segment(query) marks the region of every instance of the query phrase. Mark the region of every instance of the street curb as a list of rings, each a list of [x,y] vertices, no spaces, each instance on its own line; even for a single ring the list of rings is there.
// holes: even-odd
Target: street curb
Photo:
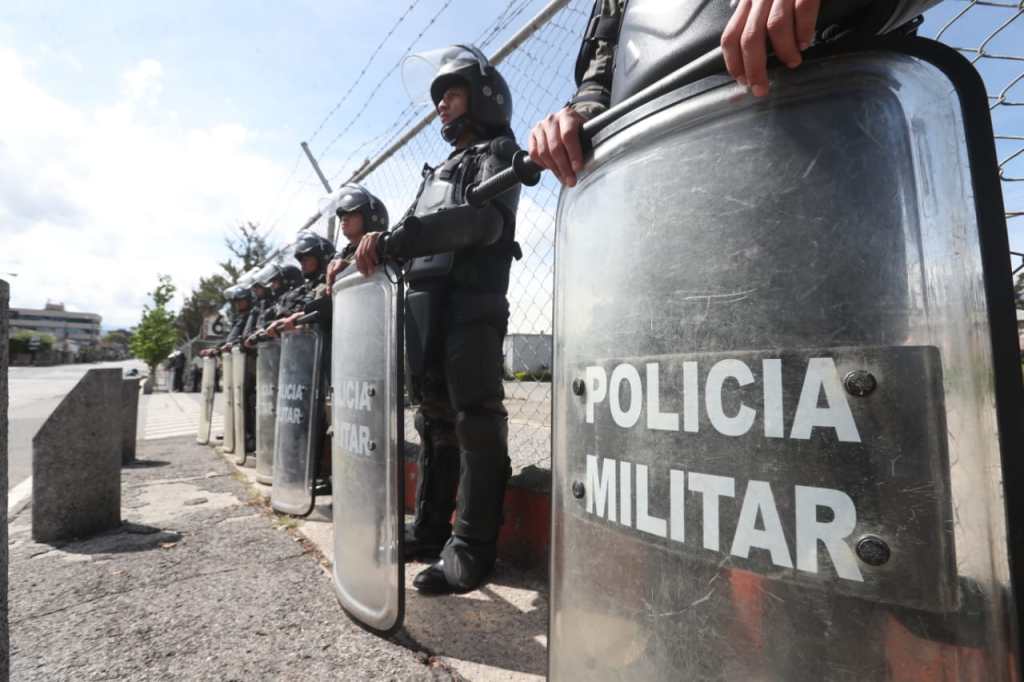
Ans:
[[[504,511],[504,522],[498,539],[498,557],[521,569],[547,568],[550,543],[550,491],[537,481],[550,475],[545,471],[529,467],[510,480],[505,494]],[[405,486],[404,509],[407,514],[414,514],[418,465],[407,457],[404,466]],[[211,443],[209,448],[240,472],[248,468],[237,464],[232,456],[225,455],[219,446]],[[269,497],[271,487],[260,484],[260,494]]]

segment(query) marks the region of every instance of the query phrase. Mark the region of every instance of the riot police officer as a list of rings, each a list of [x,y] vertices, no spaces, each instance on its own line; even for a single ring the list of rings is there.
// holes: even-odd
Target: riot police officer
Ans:
[[[719,40],[727,70],[732,77],[758,98],[767,95],[769,87],[767,71],[769,46],[780,62],[792,70],[802,63],[801,53],[820,37],[815,32],[822,0],[738,0],[730,17],[726,20],[727,3],[683,3],[668,13],[681,22],[688,22],[691,26],[674,31],[663,25],[659,33],[688,41],[692,46],[680,50],[678,67],[712,48],[701,33],[724,26]],[[563,185],[573,187],[583,166],[583,154],[579,134],[583,123],[606,110],[611,102],[619,33],[631,10],[635,10],[642,2],[627,6],[626,0],[596,0],[591,20],[586,31],[575,68],[578,91],[565,107],[541,120],[532,130],[528,146],[530,157],[543,167],[552,171]],[[838,26],[827,27],[829,35],[837,35],[849,30],[882,35],[901,28],[939,0],[858,0],[849,4],[853,18]],[[650,77],[666,74],[652,71]]]
[[[494,565],[505,487],[510,472],[501,360],[501,349],[509,314],[507,293],[511,260],[522,256],[514,239],[519,189],[510,190],[480,209],[466,203],[467,188],[507,168],[518,147],[509,126],[512,109],[511,95],[503,77],[476,48],[456,45],[436,56],[437,69],[428,90],[442,123],[441,136],[455,148],[447,160],[426,169],[417,199],[394,232],[365,235],[356,252],[358,270],[368,275],[385,259],[405,260],[407,359],[413,381],[411,392],[421,400],[415,421],[422,442],[415,522],[406,539],[407,554],[440,552],[440,560],[416,576],[413,584],[422,592],[441,593],[474,589],[485,580]],[[454,528],[448,523],[454,508],[456,512]]]
[[[226,351],[230,352],[232,346],[241,342],[251,311],[253,300],[252,292],[247,286],[235,285],[225,290],[225,297],[231,306],[234,320],[225,342],[221,347],[222,352]]]
[[[361,185],[350,183],[340,188],[332,198],[328,210],[336,215],[340,221],[341,234],[349,241],[342,250],[329,264],[326,275],[327,293],[330,293],[334,281],[354,260],[357,248],[364,235],[368,233],[386,231],[389,225],[387,209],[378,198]]]
[[[327,239],[312,232],[303,232],[298,237],[294,247],[293,254],[300,267],[305,283],[293,290],[293,294],[287,300],[288,308],[281,311],[285,315],[273,323],[268,330],[271,335],[294,328],[296,320],[304,314],[315,311],[319,312],[318,322],[329,333],[331,308],[326,293],[326,285],[325,281],[328,264],[336,252],[334,245]]]

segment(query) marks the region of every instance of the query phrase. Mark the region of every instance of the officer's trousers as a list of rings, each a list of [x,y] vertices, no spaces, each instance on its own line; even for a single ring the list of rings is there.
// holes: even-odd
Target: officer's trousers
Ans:
[[[453,295],[449,298],[433,343],[428,344],[419,383],[422,400],[416,415],[416,425],[421,437],[420,475],[418,484],[414,536],[423,541],[444,542],[451,533],[481,548],[485,554],[492,554],[502,519],[502,507],[505,488],[510,472],[507,439],[507,412],[503,404],[502,345],[507,323],[507,303],[502,295],[498,307],[490,294],[482,303],[479,297]],[[454,510],[456,514],[454,528],[448,523]]]

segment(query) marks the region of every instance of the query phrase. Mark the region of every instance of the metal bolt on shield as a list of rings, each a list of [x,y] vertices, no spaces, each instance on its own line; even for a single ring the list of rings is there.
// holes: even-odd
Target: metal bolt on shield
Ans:
[[[872,566],[880,566],[888,562],[891,556],[891,551],[888,545],[881,539],[875,536],[865,536],[856,544],[856,552],[859,558],[865,563]]]
[[[573,496],[577,499],[582,499],[585,494],[585,488],[584,484],[580,481],[574,481],[572,485],[572,492]]]
[[[864,370],[855,370],[848,373],[843,379],[843,383],[848,393],[855,396],[862,397],[866,396],[873,392],[877,386],[877,380],[871,373]]]
[[[584,395],[585,391],[585,384],[583,379],[578,378],[573,380],[572,385],[572,391],[575,395],[580,396]]]

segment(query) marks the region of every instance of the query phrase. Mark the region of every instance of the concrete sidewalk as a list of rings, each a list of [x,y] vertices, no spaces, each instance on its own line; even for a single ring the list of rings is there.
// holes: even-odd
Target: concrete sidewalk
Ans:
[[[494,574],[482,588],[466,594],[440,597],[420,595],[412,585],[413,577],[427,565],[415,562],[407,563],[405,572],[406,606],[404,625],[396,639],[420,651],[429,652],[433,660],[469,680],[532,682],[545,679],[547,666],[547,643],[548,609],[546,569],[538,567],[525,570],[499,558]],[[291,525],[319,551],[328,575],[333,559],[333,526],[330,498],[317,498],[318,505],[307,519],[278,518]],[[269,504],[270,487],[257,483],[252,458],[242,467],[234,465],[234,455],[226,455],[225,461],[247,480],[253,495],[264,499],[264,504]]]
[[[293,524],[267,513],[257,497],[252,505],[248,485],[237,478],[231,466],[207,447],[196,446],[192,437],[139,442],[138,463],[122,471],[122,528],[91,539],[50,546],[31,541],[29,507],[10,520],[10,623],[12,654],[11,678],[16,680],[111,679],[253,680],[258,679],[458,679],[459,675],[412,636],[397,642],[380,639],[350,622],[339,607],[316,547],[295,532]]]

